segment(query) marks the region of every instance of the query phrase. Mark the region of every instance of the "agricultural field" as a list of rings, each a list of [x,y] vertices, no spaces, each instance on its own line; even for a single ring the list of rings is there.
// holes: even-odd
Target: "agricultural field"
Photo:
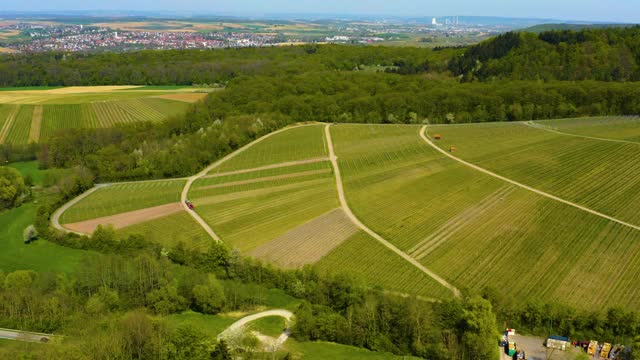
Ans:
[[[535,121],[534,124],[540,126],[553,130],[570,134],[616,140],[629,141],[640,143],[640,117],[634,116],[627,116],[625,117],[601,117],[585,118]]]
[[[167,204],[180,202],[180,193],[187,180],[166,180],[164,181],[154,181],[130,183],[114,184],[99,187],[98,189],[65,211],[61,217],[61,223],[64,224],[72,223],[149,208]]]
[[[0,94],[0,143],[23,144],[45,142],[57,131],[74,128],[106,128],[128,123],[144,121],[158,122],[170,116],[181,114],[188,108],[189,104],[204,99],[207,89],[188,88],[180,87],[166,88],[126,86],[91,87],[1,89]]]
[[[553,132],[541,127],[524,123],[508,123],[504,124],[489,124],[431,127],[429,131],[432,135],[439,131],[443,139],[437,143],[446,150],[451,146],[457,146],[456,156],[508,178],[629,223],[640,226],[640,143],[626,143],[574,136]],[[632,133],[629,129],[634,124],[625,124],[620,130],[615,122],[611,123],[609,133]]]
[[[261,141],[245,151],[241,152],[230,161],[225,162],[210,172],[212,174],[261,167],[271,165],[303,160],[316,159],[327,156],[326,147],[323,134],[324,125],[309,125],[292,128],[269,137],[268,140]]]
[[[350,207],[360,220],[408,254],[457,287],[477,291],[488,285],[516,299],[543,298],[567,302],[582,308],[616,304],[639,308],[637,289],[632,284],[635,277],[640,248],[637,243],[640,232],[517,187],[448,159],[420,139],[417,127],[393,126],[339,126],[331,129]],[[605,263],[614,264],[623,257],[625,266],[601,266]],[[448,127],[438,127],[445,140]]]
[[[274,175],[242,180],[225,177],[229,181],[220,183],[220,177],[197,179],[188,196],[196,206],[196,210],[210,226],[230,244],[242,251],[250,251],[303,224],[329,212],[338,207],[334,177],[325,161],[325,167],[317,170],[305,170],[295,173],[286,167],[278,168]]]

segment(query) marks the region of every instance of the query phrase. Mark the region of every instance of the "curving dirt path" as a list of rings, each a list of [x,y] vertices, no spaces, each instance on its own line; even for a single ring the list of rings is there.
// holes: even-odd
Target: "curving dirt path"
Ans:
[[[86,235],[86,234],[68,229],[62,226],[59,221],[62,214],[71,207],[100,188],[107,185],[97,185],[80,195],[74,198],[59,208],[52,214],[50,219],[52,226],[56,229],[60,231],[74,233],[78,235]]]
[[[34,332],[30,332],[17,330],[0,328],[0,339],[14,340],[19,341],[41,343],[47,343],[53,339],[60,337],[50,334],[38,333]]]
[[[427,126],[423,126],[420,131],[420,135],[427,144],[446,156],[462,164],[488,175],[530,191],[540,195],[565,204],[586,212],[636,230],[640,230],[640,226],[635,225],[604,214],[564,199],[558,197],[545,192],[507,178],[492,172],[479,166],[473,164],[452,155],[448,152],[435,145],[427,136]]]
[[[344,191],[340,170],[337,162],[337,158],[335,154],[330,131],[330,123],[325,128],[325,135],[327,142],[327,146],[329,150],[331,160],[335,175],[338,194],[341,206],[345,213],[355,225],[401,257],[435,280],[436,281],[453,292],[456,297],[460,297],[461,293],[458,289],[436,274],[428,269],[415,259],[405,253],[362,223],[352,212],[348,205]]]
[[[292,319],[294,315],[291,311],[281,309],[277,309],[275,310],[270,310],[247,316],[237,321],[231,325],[220,334],[218,335],[218,339],[223,338],[232,334],[249,323],[264,317],[277,316],[285,318],[288,324]],[[288,326],[279,337],[273,341],[272,338],[265,336],[257,336],[267,348],[265,350],[269,352],[277,351],[280,347],[290,337],[290,329]]]
[[[640,145],[640,142],[631,141],[597,137],[582,135],[564,132],[552,129],[535,123],[531,121],[527,121],[522,123],[525,125],[537,129],[561,135],[575,137],[595,140],[602,141],[631,144]]]
[[[253,146],[279,133],[295,128],[305,126],[317,126],[317,123],[312,123],[310,124],[301,124],[288,127],[272,132],[261,137],[233,152],[213,163],[204,169],[199,173],[194,175],[188,179],[181,194],[181,203],[184,208],[205,230],[214,240],[218,241],[222,240],[220,238],[206,222],[194,211],[189,209],[186,203],[189,191],[194,182],[199,178],[204,177],[212,170],[235,157]]]

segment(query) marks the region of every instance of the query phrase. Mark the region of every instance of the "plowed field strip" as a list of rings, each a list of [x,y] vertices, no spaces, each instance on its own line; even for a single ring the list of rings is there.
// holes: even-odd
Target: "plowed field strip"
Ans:
[[[37,143],[39,141],[42,121],[43,110],[43,106],[35,106],[34,108],[31,125],[29,136],[29,142]]]
[[[9,115],[6,120],[3,127],[0,130],[0,144],[5,143],[6,138],[13,123],[19,111],[20,107],[21,106],[15,106],[13,110]]]
[[[155,219],[183,211],[183,206],[179,203],[172,203],[164,205],[113,215],[85,221],[62,225],[66,228],[78,232],[88,234],[92,233],[97,227],[99,225],[112,225],[117,229],[118,229]]]

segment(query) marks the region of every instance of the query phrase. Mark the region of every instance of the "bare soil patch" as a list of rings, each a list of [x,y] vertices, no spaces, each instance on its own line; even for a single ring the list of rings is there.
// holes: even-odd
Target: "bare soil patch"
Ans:
[[[358,227],[354,225],[342,209],[335,209],[293,229],[269,242],[253,250],[250,255],[259,258],[286,268],[299,268],[306,264],[311,264],[318,261],[347,239],[358,231]]]
[[[97,227],[99,225],[112,225],[115,229],[119,229],[147,221],[156,219],[179,212],[184,210],[181,203],[173,203],[164,205],[113,215],[85,221],[62,225],[66,228],[78,232],[88,234],[92,233]]]

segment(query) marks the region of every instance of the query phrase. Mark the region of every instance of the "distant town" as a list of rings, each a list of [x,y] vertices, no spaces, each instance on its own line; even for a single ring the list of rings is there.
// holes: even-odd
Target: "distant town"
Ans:
[[[184,20],[152,19],[99,19],[85,18],[81,21],[62,19],[0,19],[0,45],[4,52],[14,52],[27,53],[52,51],[75,52],[128,51],[147,49],[202,49],[260,47],[313,43],[371,44],[390,44],[420,46],[454,46],[475,43],[493,35],[510,30],[515,27],[502,24],[475,24],[463,21],[457,17],[428,18],[417,21],[344,20],[324,21],[248,21],[222,22],[204,21],[190,23]]]

